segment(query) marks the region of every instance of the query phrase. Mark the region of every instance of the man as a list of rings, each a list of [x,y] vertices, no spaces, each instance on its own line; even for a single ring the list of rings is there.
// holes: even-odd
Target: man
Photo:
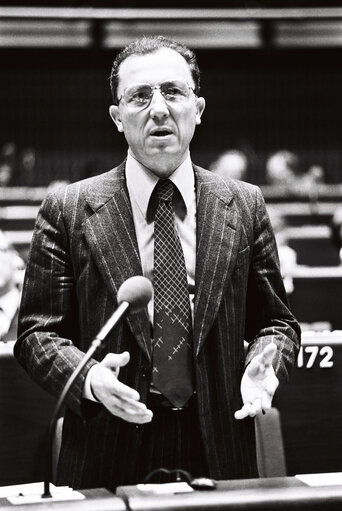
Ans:
[[[127,160],[116,169],[56,191],[47,197],[38,216],[27,268],[15,354],[33,378],[57,396],[92,340],[115,308],[118,288],[130,276],[143,274],[154,282],[154,299],[146,310],[129,314],[122,324],[108,335],[106,347],[91,360],[73,386],[68,398],[59,463],[59,482],[77,488],[98,486],[113,489],[118,485],[140,483],[148,473],[160,467],[187,470],[194,476],[208,476],[218,479],[253,477],[257,475],[253,416],[270,407],[279,378],[286,378],[289,367],[293,364],[299,344],[299,327],[287,307],[273,235],[260,191],[256,187],[223,179],[193,165],[190,160],[189,145],[206,103],[199,95],[199,72],[194,54],[184,46],[159,36],[135,41],[116,56],[111,75],[113,102],[110,114],[118,130],[124,133],[129,147]],[[171,208],[172,223],[168,239],[162,239]],[[244,355],[244,338],[249,343],[248,354]],[[161,346],[168,350],[170,337],[173,345],[166,356]]]

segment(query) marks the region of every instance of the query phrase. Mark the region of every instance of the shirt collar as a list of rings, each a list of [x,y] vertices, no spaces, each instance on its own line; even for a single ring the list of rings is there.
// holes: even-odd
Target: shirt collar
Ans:
[[[146,167],[136,160],[128,150],[126,165],[126,177],[129,194],[133,197],[144,217],[147,218],[147,210],[150,198],[154,188],[159,180],[157,176]],[[184,201],[187,211],[189,211],[194,195],[194,188],[195,182],[193,169],[189,151],[183,163],[168,177],[177,187]]]

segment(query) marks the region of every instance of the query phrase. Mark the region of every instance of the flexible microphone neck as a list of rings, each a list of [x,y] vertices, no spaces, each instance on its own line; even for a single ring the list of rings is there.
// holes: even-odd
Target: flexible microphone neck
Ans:
[[[95,338],[87,352],[69,378],[58,400],[54,410],[53,416],[50,423],[49,428],[47,446],[46,466],[45,470],[44,489],[42,496],[42,498],[51,498],[52,496],[50,490],[50,482],[52,479],[52,455],[53,445],[57,422],[67,396],[73,383],[87,363],[101,344],[101,341]]]
[[[50,490],[50,482],[52,479],[52,451],[57,422],[61,414],[61,411],[67,396],[73,384],[85,366],[105,339],[109,333],[118,323],[129,309],[136,311],[144,308],[148,303],[152,296],[152,284],[147,278],[140,276],[136,276],[128,279],[122,284],[118,291],[117,295],[118,307],[99,332],[92,342],[91,345],[69,378],[58,400],[54,410],[53,416],[50,422],[48,434],[46,461],[43,498],[52,498]]]

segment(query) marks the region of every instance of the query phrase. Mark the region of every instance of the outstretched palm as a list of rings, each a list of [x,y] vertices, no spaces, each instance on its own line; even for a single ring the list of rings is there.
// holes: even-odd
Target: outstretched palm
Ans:
[[[272,342],[264,348],[262,353],[253,358],[253,359],[246,369],[241,381],[241,392],[243,405],[241,409],[235,412],[235,419],[242,419],[248,416],[253,417],[262,411],[266,411],[270,409],[273,397],[279,383],[279,381],[274,372],[272,364],[273,359],[277,350],[277,346]]]

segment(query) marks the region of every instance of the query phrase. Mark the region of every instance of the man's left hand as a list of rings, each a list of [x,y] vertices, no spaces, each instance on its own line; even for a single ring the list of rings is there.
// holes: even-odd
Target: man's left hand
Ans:
[[[269,343],[264,349],[262,353],[254,357],[246,369],[241,381],[241,392],[243,403],[241,410],[236,411],[234,415],[236,419],[243,419],[248,416],[253,417],[262,412],[267,412],[271,407],[273,396],[279,384],[279,381],[275,374],[272,363],[278,347],[273,343]]]

